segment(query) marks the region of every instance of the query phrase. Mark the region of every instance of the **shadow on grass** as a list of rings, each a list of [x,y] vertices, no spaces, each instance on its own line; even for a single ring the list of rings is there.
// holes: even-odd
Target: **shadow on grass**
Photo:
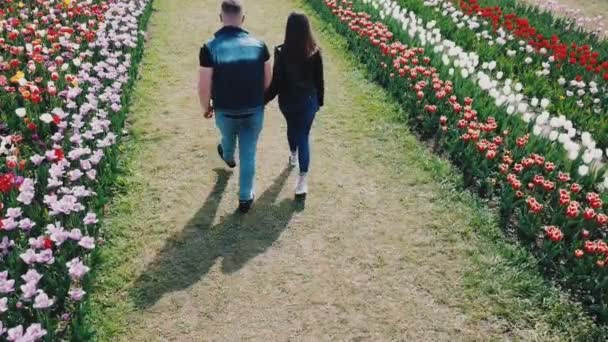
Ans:
[[[216,169],[217,177],[215,185],[200,209],[182,230],[171,237],[153,261],[136,281],[130,294],[137,307],[144,309],[154,305],[164,294],[185,289],[200,281],[220,259],[223,273],[232,273],[238,271],[251,259],[267,250],[287,227],[295,212],[302,210],[304,203],[286,199],[279,203],[275,203],[289,176],[289,169],[283,170],[273,183],[257,200],[251,212],[245,215],[236,212],[220,219],[219,224],[213,225],[219,206],[232,173],[221,169]]]

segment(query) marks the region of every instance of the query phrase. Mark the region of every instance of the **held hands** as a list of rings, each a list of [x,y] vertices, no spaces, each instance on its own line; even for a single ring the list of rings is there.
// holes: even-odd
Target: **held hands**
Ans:
[[[211,106],[209,106],[206,111],[205,111],[203,115],[205,119],[210,119],[214,117],[214,108]]]

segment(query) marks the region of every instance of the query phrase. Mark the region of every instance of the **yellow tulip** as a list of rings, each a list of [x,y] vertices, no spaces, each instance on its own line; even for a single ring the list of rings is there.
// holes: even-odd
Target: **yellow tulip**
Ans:
[[[71,0],[64,0],[64,4],[67,8],[71,3]]]
[[[18,5],[19,8],[23,8],[25,6],[23,2],[19,2]]]
[[[13,83],[19,83],[19,81],[25,77],[25,75],[22,71],[18,71],[13,77],[11,77],[10,81]]]

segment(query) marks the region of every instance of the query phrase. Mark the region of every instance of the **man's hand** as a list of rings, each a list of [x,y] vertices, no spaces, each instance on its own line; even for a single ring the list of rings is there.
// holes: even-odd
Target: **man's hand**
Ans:
[[[209,119],[213,118],[214,116],[214,108],[210,106],[204,114],[204,118]]]

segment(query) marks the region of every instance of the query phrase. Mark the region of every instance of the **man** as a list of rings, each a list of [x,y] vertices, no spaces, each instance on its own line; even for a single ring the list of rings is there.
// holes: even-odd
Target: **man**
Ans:
[[[257,144],[264,120],[264,91],[270,86],[272,75],[269,52],[265,43],[253,37],[241,27],[245,18],[240,0],[222,0],[220,19],[224,26],[200,49],[199,95],[204,117],[210,119],[215,115],[216,124],[221,133],[221,142],[217,148],[219,155],[230,168],[236,167],[235,154],[237,138],[239,148],[240,178],[239,210],[244,213],[249,212],[254,200],[254,184]]]

